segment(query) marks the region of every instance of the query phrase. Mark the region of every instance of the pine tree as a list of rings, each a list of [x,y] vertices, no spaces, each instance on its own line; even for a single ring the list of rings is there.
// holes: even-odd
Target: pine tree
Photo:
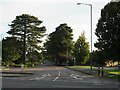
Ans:
[[[81,37],[80,35],[76,42],[74,48],[75,46],[74,51],[74,55],[76,60],[76,64],[79,64],[77,65],[82,64],[86,64],[86,63],[89,59],[89,52],[90,54],[89,48],[89,44],[90,43],[86,42],[86,40],[85,36],[84,31],[81,35]]]
[[[6,33],[13,35],[11,36],[16,37],[18,37],[16,38],[24,43],[20,46],[23,46],[22,57],[24,61],[23,61],[25,64],[26,60],[26,53],[36,51],[34,50],[39,50],[41,49],[40,46],[37,45],[42,42],[41,39],[45,34],[44,34],[46,30],[46,28],[44,26],[40,27],[40,26],[42,22],[43,21],[40,21],[37,17],[26,14],[21,14],[23,15],[16,16],[15,20],[13,20],[11,25],[9,25],[11,28],[11,30]]]

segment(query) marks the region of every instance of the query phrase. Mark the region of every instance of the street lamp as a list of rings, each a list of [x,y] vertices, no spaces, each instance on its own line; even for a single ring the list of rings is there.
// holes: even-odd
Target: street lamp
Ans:
[[[91,10],[90,14],[90,18],[91,18],[90,22],[91,26],[90,24],[91,28],[90,26],[91,30],[91,48],[90,61],[91,73],[92,75],[92,4],[81,3],[77,3],[77,5],[86,5],[90,6],[90,12]]]
[[[2,61],[2,44],[3,38],[3,34],[1,34],[1,38],[0,45],[0,64]]]

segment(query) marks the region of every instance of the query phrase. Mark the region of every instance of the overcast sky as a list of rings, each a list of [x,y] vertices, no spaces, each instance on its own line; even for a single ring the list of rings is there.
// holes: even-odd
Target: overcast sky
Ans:
[[[24,14],[29,14],[35,16],[39,18],[39,20],[43,21],[42,25],[46,26],[47,31],[46,33],[48,34],[56,30],[54,29],[60,25],[60,24],[65,23],[73,29],[74,39],[74,41],[76,41],[81,33],[82,32],[84,31],[86,36],[87,41],[91,42],[90,41],[90,6],[84,5],[77,5],[77,3],[85,3],[92,4],[93,8],[93,35],[93,43],[96,42],[97,38],[94,33],[96,28],[96,24],[97,24],[100,17],[102,7],[103,9],[105,5],[111,1],[112,0],[0,0],[0,34],[3,34],[5,38],[6,34],[7,36],[6,32],[11,28],[7,25],[12,23],[10,22],[14,20],[16,16]],[[93,49],[95,49],[94,46],[93,44]]]

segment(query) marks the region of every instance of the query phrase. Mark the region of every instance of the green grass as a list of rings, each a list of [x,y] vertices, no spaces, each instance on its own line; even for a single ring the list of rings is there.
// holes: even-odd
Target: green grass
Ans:
[[[111,74],[120,75],[120,72],[109,72],[109,74]]]
[[[108,75],[107,78],[119,79],[120,79],[120,75]]]
[[[71,68],[81,68],[90,69],[92,67],[88,66],[68,66]],[[93,69],[96,69],[96,67],[92,66]]]
[[[104,70],[104,72],[108,74],[107,78],[109,78],[120,79],[120,70]]]
[[[18,74],[3,74],[2,77],[22,77],[24,75]]]
[[[111,70],[104,70],[104,72],[110,75],[120,75],[120,70],[116,69],[117,70],[113,70],[109,69]]]

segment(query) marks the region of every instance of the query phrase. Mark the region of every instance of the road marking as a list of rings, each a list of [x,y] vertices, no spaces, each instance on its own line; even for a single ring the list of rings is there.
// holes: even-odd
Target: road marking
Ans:
[[[104,85],[104,83],[98,82],[95,81],[94,84],[97,85]]]
[[[78,79],[76,76],[73,76],[73,78]]]
[[[60,72],[58,68],[57,67],[58,75],[53,81],[56,81],[60,76]]]
[[[48,72],[48,76],[52,76],[49,74]]]
[[[49,73],[47,74],[42,75],[42,77],[36,77],[35,80],[39,80],[44,78],[48,76],[51,76]],[[31,80],[31,79],[30,78],[30,80]]]
[[[34,79],[38,79],[40,78],[36,78]]]
[[[72,76],[73,76],[73,74],[69,75]]]
[[[79,75],[74,75],[77,76],[81,76]]]
[[[48,73],[41,76],[43,77],[40,78],[44,78],[48,76],[52,76]]]
[[[70,76],[76,79],[78,79],[75,75],[71,74]]]
[[[76,77],[80,75],[75,75],[71,74],[70,76],[76,79],[83,80],[83,78],[77,78],[79,77]]]

